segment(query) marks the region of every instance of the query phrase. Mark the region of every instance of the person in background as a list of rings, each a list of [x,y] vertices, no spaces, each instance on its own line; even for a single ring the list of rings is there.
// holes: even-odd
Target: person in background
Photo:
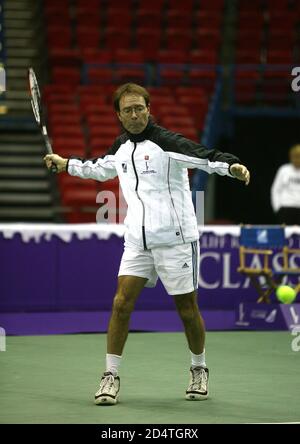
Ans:
[[[271,202],[273,210],[276,214],[279,223],[284,223],[288,225],[300,225],[300,144],[296,144],[291,147],[289,153],[290,163],[282,165],[277,172],[271,188]]]

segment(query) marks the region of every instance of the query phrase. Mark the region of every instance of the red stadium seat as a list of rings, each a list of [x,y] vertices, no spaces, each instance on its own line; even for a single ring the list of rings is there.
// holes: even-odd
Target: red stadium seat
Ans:
[[[108,136],[103,134],[102,136],[91,136],[90,138],[89,145],[91,149],[91,153],[93,153],[93,156],[97,157],[97,154],[94,153],[101,152],[106,153],[113,144],[115,140],[116,136],[114,135],[110,135]]]
[[[99,101],[97,102],[83,104],[82,110],[83,110],[86,115],[99,115],[97,116],[106,115],[110,115],[112,111],[112,106],[107,104],[102,104],[99,99]]]
[[[208,28],[214,30],[220,30],[221,28],[222,20],[222,16],[220,12],[216,11],[200,11],[202,10],[198,11],[194,15],[194,21],[196,28]]]
[[[274,31],[270,30],[268,37],[268,43],[267,45],[269,50],[289,50],[294,48],[296,43],[296,39],[293,30],[275,30]]]
[[[66,137],[62,136],[60,137],[53,137],[53,143],[54,147],[57,147],[57,149],[62,149],[75,150],[77,155],[78,152],[84,153],[85,151],[85,142],[83,137],[76,138],[72,137]]]
[[[250,70],[242,69],[244,70],[236,70],[234,77],[234,92],[237,103],[246,104],[255,103],[257,99],[257,94],[258,82],[260,78],[260,73],[256,69]]]
[[[283,64],[292,65],[293,61],[293,52],[290,48],[290,50],[269,50],[266,55],[266,62],[269,64]]]
[[[105,33],[104,39],[106,47],[114,50],[119,49],[126,49],[130,47],[131,41],[131,33],[129,29],[117,28],[113,27],[115,28],[106,28]]]
[[[154,10],[162,10],[165,5],[165,0],[151,0],[151,9]],[[137,0],[137,10],[144,9],[145,7],[145,1],[143,0]]]
[[[96,84],[106,84],[106,83],[110,84],[114,82],[114,71],[112,68],[106,67],[89,67],[87,74],[88,81],[91,85]]]
[[[123,9],[124,8],[121,9],[113,7],[113,8],[107,8],[106,25],[107,27],[118,28],[124,30],[125,28],[129,29],[131,26],[132,19],[132,15],[129,10]],[[120,23],[122,23],[122,27],[120,28]]]
[[[242,51],[243,50],[254,50],[259,51],[261,48],[263,35],[261,31],[253,29],[254,30],[245,29],[244,30],[240,30],[237,35],[237,48]]]
[[[56,48],[65,48],[70,47],[72,42],[72,38],[71,29],[64,26],[52,26],[47,28],[47,40],[49,47]]]
[[[209,50],[213,49],[214,50],[218,50],[220,45],[220,40],[221,40],[219,31],[218,30],[214,30],[199,28],[201,29],[196,29],[194,36],[194,43],[197,49]]]
[[[152,57],[152,56],[157,54],[157,52],[161,45],[161,31],[162,30],[153,28],[155,29],[148,28],[150,29],[138,29],[136,32],[136,44],[138,48],[144,51],[147,51],[148,57]]]
[[[175,29],[168,29],[166,32],[166,48],[171,49],[182,50],[186,51],[190,50],[190,49],[192,45],[192,33],[187,30],[184,31]]]
[[[190,117],[190,113],[187,106],[182,105],[178,104],[176,108],[172,109],[172,116],[181,117]],[[170,115],[170,106],[166,105],[161,105],[159,109],[159,113],[161,117],[168,116]]]
[[[235,60],[237,64],[259,64],[261,61],[261,51],[259,47],[258,49],[242,50],[238,50],[236,51]]]
[[[90,26],[91,27],[83,26],[78,26],[77,29],[76,33],[77,41],[77,45],[81,48],[99,48],[100,42],[100,31],[99,27],[95,26],[94,27]]]
[[[90,125],[89,128],[90,140],[95,137],[99,138],[104,137],[107,139],[109,137],[114,138],[118,137],[120,133],[120,129],[118,125],[116,123],[115,125],[103,126],[99,127],[98,125]]]
[[[82,60],[86,63],[93,64],[108,64],[112,63],[113,59],[113,54],[111,50],[107,50],[95,48],[89,48],[83,47],[80,52]]]
[[[63,192],[62,198],[64,205],[66,205],[77,208],[80,207],[86,207],[88,206],[95,207],[98,205],[96,203],[97,189],[95,184],[94,187],[80,187],[68,188]]]
[[[117,83],[120,84],[128,82],[141,83],[145,83],[145,71],[144,66],[138,67],[129,67],[128,68],[118,67],[115,68],[115,78]]]
[[[104,115],[94,114],[88,115],[86,116],[86,120],[89,125],[106,126],[114,126],[119,123],[118,122],[117,117],[112,112],[109,114]]]
[[[174,29],[178,29],[186,31],[190,29],[192,24],[192,16],[190,12],[189,12],[184,8],[180,10],[172,9],[168,10],[166,19],[167,21],[167,28]],[[184,7],[186,6],[184,2]]]
[[[171,64],[170,67],[165,66],[161,66],[159,75],[160,75],[161,84],[170,86],[173,85],[180,85],[184,81],[185,75],[185,69],[184,65],[178,65],[178,67],[171,67]]]
[[[52,136],[55,137],[64,137],[69,135],[72,137],[76,137],[81,138],[83,135],[82,128],[80,124],[74,125],[68,124],[70,125],[64,125],[60,123],[56,123],[58,124],[53,125],[51,131]]]
[[[175,91],[176,91],[176,95],[180,98],[181,97],[188,97],[195,98],[203,100],[207,100],[208,98],[207,91],[206,93],[205,89],[198,87],[189,87],[183,86],[185,87],[177,87]]]
[[[250,12],[240,12],[238,16],[238,28],[241,29],[253,29],[253,30],[257,29],[261,30],[264,24],[265,20],[265,19],[261,11],[252,11]]]
[[[61,3],[57,4],[55,2],[51,3],[48,3],[44,5],[44,13],[46,21],[47,23],[49,18],[52,23],[54,17],[57,16],[69,21],[70,16],[70,12],[69,5],[66,3]],[[60,21],[59,19],[58,22]]]
[[[112,3],[114,8],[121,9],[125,10],[125,12],[128,11],[133,10],[135,2],[134,0],[113,0]]]
[[[255,11],[262,10],[263,4],[263,0],[252,0],[250,3],[249,0],[239,0],[239,7],[241,11]]]
[[[217,64],[218,58],[218,54],[216,50],[212,49],[208,50],[203,49],[201,50],[196,50],[190,51],[188,55],[189,57],[188,62],[192,64],[209,64],[213,65]]]
[[[48,104],[48,108],[50,112],[58,114],[70,113],[74,113],[75,114],[79,112],[80,112],[78,105],[74,103],[61,103],[49,102]]]
[[[188,55],[185,51],[179,50],[160,50],[157,55],[157,61],[158,63],[167,64],[182,64],[187,62],[188,60]]]
[[[114,55],[113,56],[115,63],[124,63],[124,64],[128,63],[132,63],[136,64],[145,62],[144,61],[144,55],[142,51],[137,49],[118,49],[114,51]]]
[[[168,7],[171,8],[185,12],[186,11],[188,11],[190,13],[192,12],[194,5],[194,0],[185,0],[183,3],[182,0],[169,0],[168,3]]]
[[[70,105],[75,104],[76,98],[74,94],[74,91],[62,92],[58,91],[57,93],[55,90],[50,90],[44,89],[43,96],[42,94],[42,99],[45,104],[56,103],[60,104],[60,103],[64,104],[68,104]]]
[[[296,14],[292,11],[289,12],[285,10],[280,11],[276,11],[272,9],[272,11],[270,11],[269,18],[269,29],[274,30],[284,30],[288,32],[291,30],[294,31],[295,25],[298,20],[297,14]]]
[[[211,69],[192,68],[192,64],[191,66],[188,73],[188,80],[190,85],[198,85],[203,87],[206,88],[209,93],[213,91],[215,84],[216,78],[216,74],[215,70]]]
[[[53,48],[49,47],[48,54],[51,65],[68,66],[68,67],[72,66],[79,67],[80,65],[80,53],[78,49],[76,48]]]
[[[45,18],[46,26],[52,28],[56,26],[64,27],[67,28],[71,28],[71,18],[68,10],[65,11],[54,9],[55,10],[45,11]]]
[[[177,115],[172,115],[168,114],[170,115],[166,114],[161,116],[161,120],[163,124],[167,127],[181,126],[186,127],[194,127],[194,121],[192,117],[188,115],[187,116]]]
[[[100,29],[102,18],[100,11],[96,10],[97,11],[78,8],[76,12],[76,19],[77,27],[98,27],[98,29]]]
[[[49,127],[51,128],[54,126],[60,125],[60,124],[64,126],[71,125],[81,125],[81,120],[80,115],[72,114],[64,114],[60,115],[54,114],[50,114],[48,117]]]
[[[85,112],[86,109],[90,106],[95,107],[96,111],[99,105],[100,106],[106,105],[106,97],[102,96],[100,93],[96,93],[96,97],[94,93],[81,93],[80,98],[81,110]]]
[[[162,14],[160,10],[148,9],[144,8],[137,11],[136,22],[138,29],[149,28],[153,27],[154,28],[161,28],[162,24]]]
[[[288,9],[290,5],[290,0],[265,0],[265,5],[267,10],[268,8],[271,12],[274,10],[279,10],[284,11]]]
[[[52,79],[53,83],[63,84],[78,85],[80,82],[81,75],[80,70],[74,67],[53,67],[52,70]]]
[[[201,10],[210,11],[222,11],[224,7],[224,0],[201,0],[200,4],[200,8]]]

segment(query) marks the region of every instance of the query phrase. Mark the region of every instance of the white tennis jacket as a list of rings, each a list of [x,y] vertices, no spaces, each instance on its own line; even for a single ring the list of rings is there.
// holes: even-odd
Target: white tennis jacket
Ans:
[[[209,150],[203,146],[157,125],[150,120],[145,130],[137,135],[126,132],[119,136],[105,155],[99,158],[92,159],[70,158],[67,164],[67,172],[71,175],[86,179],[94,179],[98,181],[105,181],[118,176],[123,194],[128,206],[127,213],[124,223],[126,227],[125,241],[144,249],[150,249],[161,246],[169,246],[196,241],[199,237],[196,217],[192,201],[187,168],[198,168],[209,173],[216,173],[233,177],[228,170],[231,164],[240,162],[236,156],[216,150]]]

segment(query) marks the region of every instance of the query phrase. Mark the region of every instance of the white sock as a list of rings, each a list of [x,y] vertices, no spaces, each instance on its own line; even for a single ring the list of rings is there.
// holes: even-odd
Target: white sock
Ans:
[[[200,366],[205,367],[206,367],[205,356],[205,348],[202,353],[198,355],[195,354],[191,352],[190,351],[191,355],[191,366],[192,368]]]
[[[118,355],[112,354],[106,354],[106,372],[110,372],[115,376],[119,375],[118,374],[118,369],[121,363],[121,358],[123,357]]]

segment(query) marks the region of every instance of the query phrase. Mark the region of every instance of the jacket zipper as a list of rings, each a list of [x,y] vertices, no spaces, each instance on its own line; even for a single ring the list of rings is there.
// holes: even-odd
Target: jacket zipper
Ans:
[[[180,231],[183,242],[185,243],[185,240],[183,234],[182,228],[180,224],[179,218],[174,204],[173,198],[171,193],[169,177],[170,171],[170,159],[169,157],[168,164],[168,187],[170,198],[174,211],[175,214],[177,219]]]
[[[134,160],[134,153],[136,149],[137,145],[135,141],[134,144],[134,149],[132,152],[132,162],[136,178],[136,184],[135,191],[137,195],[137,196],[141,203],[143,208],[142,228],[142,233],[144,250],[147,250],[146,236],[145,233],[145,209],[144,204],[142,200],[139,195],[138,190],[138,185],[139,181]]]

